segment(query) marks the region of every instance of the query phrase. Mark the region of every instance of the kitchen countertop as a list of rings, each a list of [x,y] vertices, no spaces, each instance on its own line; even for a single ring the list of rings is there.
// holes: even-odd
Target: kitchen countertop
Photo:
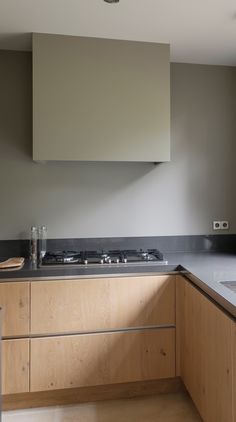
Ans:
[[[232,281],[236,281],[236,254],[224,253],[217,253],[203,252],[201,253],[184,253],[166,254],[165,256],[171,263],[178,262],[180,271],[186,275],[191,281],[207,294],[235,318],[236,318],[236,293],[231,290],[220,282]]]
[[[0,275],[0,282],[7,281],[24,279],[31,280],[61,278],[99,277],[112,275],[116,276],[129,275],[172,273],[176,273],[180,272],[184,274],[195,284],[207,294],[235,318],[236,318],[236,294],[220,282],[224,281],[236,281],[236,254],[205,252],[199,253],[177,253],[165,254],[165,259],[169,260],[167,265],[154,265],[150,263],[142,265],[132,265],[128,264],[118,265],[91,266],[85,267],[84,266],[71,268],[65,267],[37,269],[30,261],[26,260],[24,268],[16,270],[1,270]]]

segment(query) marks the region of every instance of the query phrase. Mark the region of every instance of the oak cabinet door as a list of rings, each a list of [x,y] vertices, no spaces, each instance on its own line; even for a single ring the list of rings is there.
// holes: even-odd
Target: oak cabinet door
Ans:
[[[178,278],[176,283],[182,283],[182,287],[177,286],[177,292],[180,288],[180,293],[179,298],[182,299],[182,318],[181,335],[177,334],[177,338],[179,338],[179,344],[181,357],[177,361],[177,371],[179,370],[184,382],[204,421],[205,422],[233,422],[233,403],[235,400],[232,387],[233,383],[233,328],[235,323],[221,310],[186,280]],[[178,319],[177,321],[177,333],[179,332]]]
[[[175,325],[175,276],[166,276],[126,277],[101,278],[55,281],[33,282],[31,288],[31,333],[36,334],[92,332],[99,330],[107,330],[158,325]]]
[[[29,339],[18,339],[16,340],[3,340],[2,343],[2,394],[9,394],[22,393],[29,392]]]
[[[0,283],[0,305],[2,308],[2,335],[10,337],[18,336],[29,335],[29,321],[30,313],[29,309],[30,305],[30,282],[9,282],[7,283]]]
[[[31,392],[78,387],[118,383],[174,377],[175,373],[175,328],[166,329],[122,332],[100,334],[78,335],[36,339],[31,339]]]
[[[234,323],[233,326],[233,411],[234,417],[233,421],[236,422],[236,323]]]

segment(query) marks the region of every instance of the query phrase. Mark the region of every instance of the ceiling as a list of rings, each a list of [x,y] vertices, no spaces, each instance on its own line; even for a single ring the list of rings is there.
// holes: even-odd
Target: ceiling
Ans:
[[[31,32],[37,32],[111,38],[169,43],[171,44],[171,61],[181,62],[215,64],[236,65],[236,0],[122,0],[116,4],[108,4],[101,0],[0,0],[0,49],[31,50]]]

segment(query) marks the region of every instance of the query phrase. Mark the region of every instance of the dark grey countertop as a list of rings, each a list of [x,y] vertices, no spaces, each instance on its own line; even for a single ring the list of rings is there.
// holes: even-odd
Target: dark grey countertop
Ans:
[[[232,281],[236,281],[236,254],[222,253],[215,253],[203,252],[201,253],[185,253],[165,254],[168,261],[173,264],[178,263],[182,272],[185,273],[188,278],[202,290],[206,293],[234,317],[236,319],[236,293],[231,290],[220,282]]]
[[[165,254],[165,258],[169,261],[167,265],[154,265],[150,263],[141,265],[131,265],[127,264],[119,265],[90,266],[86,267],[83,266],[70,268],[66,267],[50,268],[46,268],[40,269],[33,267],[30,261],[26,260],[24,267],[19,270],[1,270],[0,275],[0,281],[7,281],[25,279],[29,280],[61,278],[88,277],[97,277],[113,275],[119,276],[124,275],[182,272],[193,282],[227,311],[236,319],[236,294],[220,282],[224,281],[236,281],[236,254],[205,252],[200,253],[177,253]]]

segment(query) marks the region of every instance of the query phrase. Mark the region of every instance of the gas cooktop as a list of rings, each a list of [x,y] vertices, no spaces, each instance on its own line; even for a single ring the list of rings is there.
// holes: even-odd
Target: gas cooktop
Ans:
[[[42,259],[41,266],[74,265],[72,266],[81,265],[85,266],[90,265],[114,265],[137,264],[151,263],[153,264],[166,265],[168,262],[164,259],[162,254],[159,250],[155,249],[150,249],[144,250],[120,250],[98,251],[47,251]]]

